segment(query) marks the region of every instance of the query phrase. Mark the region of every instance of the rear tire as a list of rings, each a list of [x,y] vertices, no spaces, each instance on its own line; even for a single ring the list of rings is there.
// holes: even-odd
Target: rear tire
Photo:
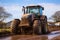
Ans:
[[[12,33],[14,34],[18,34],[18,32],[22,32],[21,31],[18,25],[19,25],[20,21],[19,19],[14,19],[16,20],[13,20],[11,25],[12,29]]]

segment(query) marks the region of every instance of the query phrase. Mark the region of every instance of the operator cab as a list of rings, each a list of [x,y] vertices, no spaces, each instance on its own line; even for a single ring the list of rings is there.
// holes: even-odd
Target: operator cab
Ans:
[[[42,10],[43,10],[45,9],[41,6],[37,5],[35,6],[30,6],[24,7],[23,5],[24,13],[25,14],[34,14],[32,13],[37,14],[38,14],[42,15]]]

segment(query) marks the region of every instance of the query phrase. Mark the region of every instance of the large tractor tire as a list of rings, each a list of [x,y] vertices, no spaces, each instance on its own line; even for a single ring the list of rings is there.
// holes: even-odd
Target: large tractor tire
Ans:
[[[34,20],[33,27],[33,34],[34,34],[38,35],[42,33],[41,30],[41,25],[39,24],[41,24],[40,20]]]
[[[41,16],[40,20],[34,20],[33,27],[33,33],[38,35],[41,34],[45,34],[49,33],[48,27],[47,24],[47,17],[45,16]]]
[[[14,34],[18,34],[19,30],[20,32],[22,31],[18,29],[20,29],[18,25],[19,25],[20,21],[19,19],[14,19],[16,20],[13,20],[11,25],[12,29],[12,33]]]
[[[41,28],[42,34],[47,34],[49,32],[47,24],[47,17],[45,16],[41,16],[40,20],[41,22]]]

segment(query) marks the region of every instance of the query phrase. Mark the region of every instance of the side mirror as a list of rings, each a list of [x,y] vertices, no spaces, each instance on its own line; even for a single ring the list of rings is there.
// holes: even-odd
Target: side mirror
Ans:
[[[44,10],[44,7],[42,7],[42,10]]]
[[[23,6],[22,10],[25,15],[25,7]]]

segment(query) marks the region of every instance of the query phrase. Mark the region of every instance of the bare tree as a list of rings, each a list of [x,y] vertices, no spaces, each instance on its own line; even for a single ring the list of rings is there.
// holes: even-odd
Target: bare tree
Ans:
[[[6,27],[6,23],[3,22],[4,20],[12,16],[10,13],[6,12],[4,8],[2,7],[0,7],[0,28],[2,28]]]
[[[55,22],[60,21],[60,11],[57,11],[53,16],[52,14],[52,18]]]
[[[0,21],[3,21],[7,18],[12,16],[12,15],[5,11],[6,10],[2,7],[0,7]]]

